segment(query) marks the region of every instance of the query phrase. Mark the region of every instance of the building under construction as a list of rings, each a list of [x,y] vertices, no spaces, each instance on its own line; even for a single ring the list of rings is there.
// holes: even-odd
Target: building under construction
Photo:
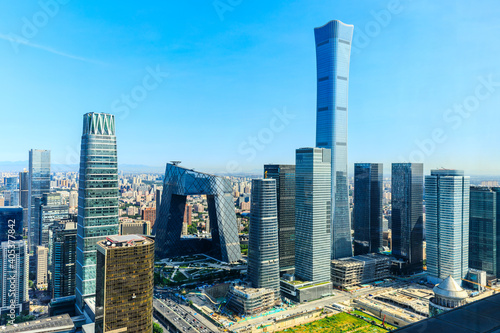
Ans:
[[[275,290],[264,288],[248,288],[236,286],[231,286],[227,295],[228,303],[228,307],[235,312],[242,315],[253,315],[264,312],[275,305]]]
[[[331,261],[331,280],[334,287],[343,289],[370,282],[384,279],[389,277],[390,258],[386,256],[378,254],[365,254]]]

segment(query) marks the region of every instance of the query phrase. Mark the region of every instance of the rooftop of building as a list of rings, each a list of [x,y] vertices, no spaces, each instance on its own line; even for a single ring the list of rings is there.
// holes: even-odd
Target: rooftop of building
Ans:
[[[433,292],[438,296],[445,297],[445,298],[464,299],[468,298],[468,295],[466,291],[460,287],[458,283],[450,276],[444,280],[433,288]]]
[[[250,288],[242,286],[238,286],[234,285],[236,286],[231,286],[231,289],[244,295],[248,296],[250,298],[254,296],[259,296],[263,294],[274,292],[273,290],[265,288]]]
[[[498,315],[500,312],[500,294],[496,294],[481,300],[459,307],[425,320],[406,326],[393,332],[410,333],[415,333],[419,332],[434,333],[450,332],[457,333],[475,333],[500,332],[500,318]]]
[[[68,330],[75,327],[71,317],[67,314],[51,317],[17,324],[10,326],[0,326],[0,332],[40,332],[60,332],[64,328]]]
[[[361,264],[359,263],[368,262],[381,260],[385,260],[389,261],[390,257],[381,254],[373,253],[363,255],[359,255],[351,257],[336,259],[332,260],[331,263],[334,264],[345,266],[355,266]]]
[[[137,245],[148,244],[154,241],[144,236],[136,235],[114,235],[112,236],[107,236],[105,240],[99,242],[100,245],[106,248],[115,247],[128,247]]]

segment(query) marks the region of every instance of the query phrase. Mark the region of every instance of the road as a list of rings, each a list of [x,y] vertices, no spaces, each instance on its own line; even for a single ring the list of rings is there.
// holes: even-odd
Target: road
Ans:
[[[162,313],[182,332],[187,332],[191,333],[195,332],[202,333],[210,333],[221,332],[218,328],[200,314],[188,306],[184,304],[184,301],[180,300],[172,292],[160,292],[157,290],[159,297],[155,297],[155,308],[163,310]]]

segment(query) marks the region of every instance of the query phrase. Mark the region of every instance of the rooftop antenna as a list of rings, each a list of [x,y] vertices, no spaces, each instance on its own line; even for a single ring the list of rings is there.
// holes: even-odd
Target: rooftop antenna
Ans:
[[[171,163],[175,166],[179,165],[181,162],[182,161],[171,161]]]

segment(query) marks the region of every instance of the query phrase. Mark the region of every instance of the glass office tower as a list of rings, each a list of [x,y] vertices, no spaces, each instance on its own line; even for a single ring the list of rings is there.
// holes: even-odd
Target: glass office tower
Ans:
[[[153,300],[154,278],[154,240],[145,237],[134,235],[125,236],[111,236],[97,244],[97,280],[95,333],[116,333],[120,332],[137,333],[151,333],[153,328]]]
[[[6,199],[4,203],[5,206],[18,206],[19,204],[18,178],[17,176],[15,177],[5,177],[4,180],[5,189],[4,193],[5,195],[5,199]]]
[[[423,167],[423,163],[392,163],[391,192],[392,218],[392,255],[399,259],[403,260],[405,264],[400,273],[409,274],[422,271],[423,269],[423,188],[424,184]]]
[[[88,113],[84,115],[79,180],[77,238],[76,283],[76,298],[78,307],[83,310],[84,301],[88,298],[90,306],[94,305],[96,288],[96,245],[98,241],[103,240],[106,236],[118,234],[118,200],[119,196],[117,162],[117,151],[115,131],[115,119],[113,115],[101,113]]]
[[[20,204],[23,208],[23,227],[27,232],[29,225],[28,221],[29,215],[29,207],[30,202],[29,197],[29,182],[30,184],[29,176],[29,172],[25,170],[19,173],[19,196]]]
[[[36,230],[37,226],[37,222],[35,210],[35,198],[41,198],[44,193],[50,193],[50,150],[42,150],[32,149],[29,153],[29,192],[28,196],[29,200],[29,215],[28,219],[29,223],[28,230],[28,239],[30,252],[34,253],[36,247],[38,243]]]
[[[332,213],[331,258],[335,259],[353,256],[352,255],[350,212],[348,192],[347,143],[348,95],[349,67],[353,27],[336,20],[329,22],[323,26],[315,29],[316,56],[317,62],[317,114],[316,147],[331,149],[332,157],[331,161],[332,201]]]
[[[469,211],[470,189],[470,177],[464,175],[464,171],[440,169],[431,171],[431,175],[425,177],[426,227],[426,247],[428,280],[433,283],[438,283],[451,275],[459,285],[467,275],[469,260]]]
[[[279,253],[280,272],[293,274],[295,262],[295,165],[277,165],[272,164],[268,165],[264,165],[264,178],[271,178],[276,180],[278,223]]]
[[[470,217],[469,240],[469,267],[484,271],[488,274],[500,278],[500,254],[498,254],[498,249],[500,245],[500,187],[493,188],[472,186],[470,190]]]
[[[382,217],[383,173],[383,165],[379,163],[355,163],[354,196],[354,219],[353,223],[354,231],[354,254],[359,255],[371,253],[377,253],[383,251],[383,228]]]
[[[280,283],[278,235],[278,217],[277,210],[276,181],[273,179],[254,179],[252,182],[250,223],[249,236],[248,261],[248,276],[253,288],[266,288],[274,290],[277,296],[279,295]]]
[[[302,148],[296,150],[296,248],[295,275],[298,280],[305,281],[311,281],[317,283],[330,281],[331,217],[331,154],[330,149],[312,148]]]
[[[53,227],[52,236],[51,249],[52,263],[51,268],[52,272],[51,283],[52,298],[57,298],[75,295],[75,280],[76,244],[77,234],[76,223],[72,222],[68,222],[59,224]]]

